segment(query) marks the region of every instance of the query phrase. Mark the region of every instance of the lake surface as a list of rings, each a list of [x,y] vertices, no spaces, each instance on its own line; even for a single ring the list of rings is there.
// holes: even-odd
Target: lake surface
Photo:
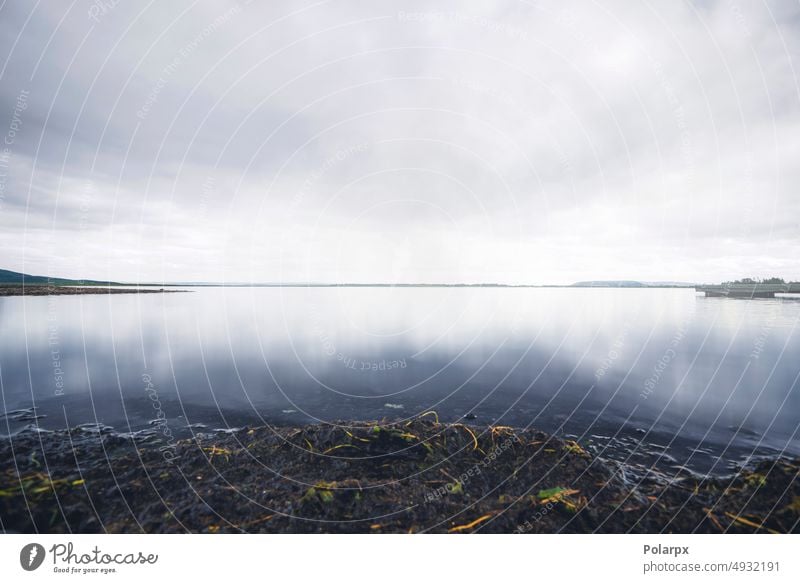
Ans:
[[[158,435],[161,417],[175,435],[246,425],[405,418],[434,409],[447,422],[474,415],[474,423],[530,426],[576,438],[599,454],[616,459],[719,474],[756,455],[800,454],[800,339],[797,334],[800,300],[791,297],[751,300],[708,298],[686,289],[438,288],[196,288],[192,293],[0,298],[0,349],[1,433],[12,434],[32,424],[47,430],[90,423],[87,428]]]

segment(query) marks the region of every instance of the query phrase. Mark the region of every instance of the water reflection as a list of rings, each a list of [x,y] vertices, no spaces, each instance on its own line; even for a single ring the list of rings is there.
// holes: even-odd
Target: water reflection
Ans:
[[[140,430],[155,419],[153,394],[176,432],[198,422],[214,428],[256,423],[284,423],[406,417],[432,408],[449,421],[470,414],[479,422],[538,427],[580,437],[617,456],[668,450],[671,462],[718,471],[751,452],[798,451],[800,344],[795,334],[800,302],[785,299],[742,301],[698,296],[692,290],[425,288],[204,288],[185,294],[0,298],[0,377],[7,434],[34,420],[30,412],[12,412],[36,406],[36,422],[48,429],[89,422],[109,425],[120,431]]]

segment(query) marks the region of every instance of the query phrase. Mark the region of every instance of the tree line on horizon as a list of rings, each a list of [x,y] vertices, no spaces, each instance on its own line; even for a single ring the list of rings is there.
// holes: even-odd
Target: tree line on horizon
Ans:
[[[737,279],[739,280],[723,282],[729,284],[783,284],[787,283],[784,279],[779,277],[775,277],[763,278],[764,279],[745,277],[747,278]],[[800,283],[800,282],[787,282],[790,283]]]

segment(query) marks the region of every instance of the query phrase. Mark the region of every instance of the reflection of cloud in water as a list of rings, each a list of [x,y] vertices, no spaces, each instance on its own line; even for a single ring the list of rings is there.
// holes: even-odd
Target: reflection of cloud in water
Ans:
[[[99,421],[120,428],[144,426],[154,417],[140,378],[149,373],[164,411],[174,426],[202,421],[210,425],[325,420],[412,415],[434,407],[447,420],[473,412],[480,422],[535,426],[578,434],[614,431],[628,418],[628,427],[650,428],[653,423],[660,434],[704,437],[724,445],[738,429],[737,442],[757,442],[766,431],[765,443],[781,449],[797,427],[800,399],[793,390],[800,363],[790,357],[800,348],[794,335],[800,304],[782,300],[737,301],[706,299],[686,290],[424,288],[200,289],[194,293],[158,296],[76,297],[40,298],[8,298],[0,306],[5,334],[20,341],[4,345],[0,356],[6,406],[17,409],[37,405],[44,427],[64,425],[63,404],[71,424]],[[58,320],[60,358],[66,381],[63,396],[55,395],[47,323],[54,313]],[[386,409],[387,401],[404,409]]]

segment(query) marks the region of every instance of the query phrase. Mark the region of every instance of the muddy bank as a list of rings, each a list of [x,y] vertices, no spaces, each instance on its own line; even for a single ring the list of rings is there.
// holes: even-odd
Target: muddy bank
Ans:
[[[0,296],[23,296],[72,295],[103,294],[160,293],[171,293],[180,292],[185,290],[141,288],[88,287],[60,286],[36,285],[13,285],[0,285]]]
[[[5,530],[16,532],[485,532],[495,533],[534,532],[700,532],[705,533],[798,532],[800,513],[799,460],[789,459],[763,460],[726,478],[705,479],[690,473],[666,476],[644,467],[625,465],[592,456],[579,444],[532,430],[440,423],[432,413],[408,423],[365,423],[346,426],[264,427],[198,434],[192,440],[172,441],[156,434],[117,435],[101,427],[85,426],[66,432],[26,431],[0,442],[0,519]]]

